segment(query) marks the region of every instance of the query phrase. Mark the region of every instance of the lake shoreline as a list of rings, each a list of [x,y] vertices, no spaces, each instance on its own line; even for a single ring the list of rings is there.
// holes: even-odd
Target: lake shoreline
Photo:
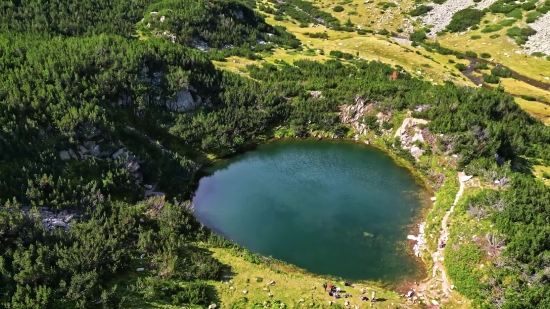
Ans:
[[[209,174],[203,171],[214,164],[229,160],[235,157],[256,149],[261,146],[281,141],[298,141],[303,140],[344,142],[358,144],[367,147],[373,147],[383,152],[391,158],[396,165],[407,170],[413,177],[416,183],[422,186],[426,196],[418,198],[421,202],[421,207],[419,213],[412,218],[412,222],[407,227],[409,234],[418,235],[418,226],[426,221],[428,215],[433,209],[433,202],[428,198],[435,194],[433,189],[422,172],[414,168],[412,164],[397,155],[376,140],[367,144],[366,142],[349,138],[329,138],[309,137],[305,138],[293,137],[284,137],[280,138],[274,137],[270,138],[253,142],[233,153],[213,159],[201,168],[194,182],[198,185],[200,179],[209,175]],[[406,253],[415,259],[419,263],[418,275],[413,278],[402,279],[395,282],[390,282],[366,280],[359,280],[358,283],[366,283],[375,284],[379,286],[384,286],[392,291],[401,293],[415,282],[421,282],[429,279],[427,270],[429,266],[424,256],[420,257],[416,256],[413,250],[411,241],[405,238],[403,241],[406,245]],[[302,273],[307,273],[313,276],[322,277],[329,277],[343,281],[345,280],[336,276],[325,275],[321,275],[296,267]]]

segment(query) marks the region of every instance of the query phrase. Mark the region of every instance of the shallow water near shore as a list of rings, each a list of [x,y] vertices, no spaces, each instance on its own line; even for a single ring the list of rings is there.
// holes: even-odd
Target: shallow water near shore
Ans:
[[[407,234],[418,232],[414,224],[420,217],[423,203],[429,200],[429,194],[407,169],[398,165],[383,151],[356,143],[337,141],[292,140],[275,142],[260,146],[254,150],[215,165],[206,170],[207,176],[201,179],[193,200],[196,218],[216,232],[255,252],[293,264],[315,274],[336,276],[351,280],[380,280],[386,283],[395,284],[403,280],[421,278],[424,274],[421,263],[411,255],[411,244],[406,241]]]

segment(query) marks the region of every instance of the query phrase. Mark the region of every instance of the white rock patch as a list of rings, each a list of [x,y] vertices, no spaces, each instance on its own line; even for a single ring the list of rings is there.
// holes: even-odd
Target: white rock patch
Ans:
[[[429,5],[433,7],[432,11],[428,12],[426,16],[422,18],[422,23],[424,26],[431,25],[435,26],[431,30],[431,32],[427,34],[430,38],[435,38],[437,37],[436,33],[445,29],[447,25],[451,22],[453,15],[458,12],[469,7],[472,7],[479,10],[482,10],[488,7],[497,0],[483,0],[477,4],[470,0],[449,0],[442,4],[438,4],[430,3]]]
[[[550,55],[550,12],[542,16],[536,21],[533,23],[529,24],[530,27],[537,31],[537,33],[533,35],[528,37],[528,40],[525,45],[526,52],[529,54],[536,52],[541,52]]]

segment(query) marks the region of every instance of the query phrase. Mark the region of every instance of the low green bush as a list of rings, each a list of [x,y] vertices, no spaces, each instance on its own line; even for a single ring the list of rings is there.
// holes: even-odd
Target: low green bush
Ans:
[[[515,19],[505,19],[501,21],[500,20],[499,25],[507,27],[508,26],[510,26],[514,24],[517,20]]]
[[[472,51],[466,51],[465,54],[468,57],[477,58],[478,55],[476,55],[478,54]]]
[[[397,5],[393,2],[380,2],[376,4],[384,10],[388,9],[389,8],[397,7]]]
[[[481,35],[472,35],[471,38],[473,40],[481,39]]]
[[[494,25],[489,25],[485,27],[485,28],[481,30],[482,33],[486,33],[495,32],[500,30],[504,27],[502,25],[496,24],[492,24]]]
[[[541,15],[543,14],[537,11],[531,11],[533,12],[529,12],[526,16],[526,23],[532,23],[539,19]]]
[[[485,59],[491,58],[491,55],[488,53],[484,53],[486,52],[480,54],[481,59],[482,58],[486,58]]]
[[[512,75],[511,71],[508,68],[500,66],[496,66],[491,70],[491,74],[495,76],[506,78],[511,77]]]
[[[484,70],[488,69],[488,64],[485,62],[477,62],[475,66],[476,69],[480,70]]]
[[[526,11],[531,11],[535,9],[536,7],[536,5],[534,3],[530,2],[526,2],[521,5],[521,8]]]
[[[496,39],[500,37],[500,34],[494,34],[492,35],[488,38],[495,39]]]
[[[479,24],[485,13],[479,10],[469,8],[461,10],[454,14],[449,24],[446,28],[452,32],[458,32],[463,31],[475,25]]]
[[[464,64],[460,63],[456,63],[455,66],[459,71],[465,71],[468,67]]]
[[[513,10],[505,15],[507,17],[509,17],[517,19],[522,19],[523,15],[522,10],[519,8],[517,8]]]
[[[498,84],[500,82],[500,78],[498,76],[492,75],[484,75],[483,80],[485,83],[494,84]]]
[[[334,7],[333,10],[335,12],[343,12],[344,10],[344,8],[342,6],[338,5]]]
[[[524,28],[520,28],[516,26],[516,27],[509,28],[507,31],[507,36],[508,36],[515,39],[516,43],[519,45],[524,45],[527,40],[528,36],[538,33],[535,30],[529,27]]]
[[[537,8],[537,11],[543,14],[550,12],[550,0],[546,0],[542,5]]]
[[[535,101],[538,100],[534,97],[527,95],[521,95],[521,98],[528,101]]]
[[[424,5],[421,5],[412,10],[408,13],[411,16],[419,16],[425,14],[430,11],[433,10],[433,7]]]
[[[544,57],[547,55],[541,52],[535,52],[531,54],[532,56],[537,57]]]
[[[409,36],[409,38],[411,41],[420,42],[424,41],[426,38],[427,40],[427,36],[424,30],[422,29],[412,32]]]

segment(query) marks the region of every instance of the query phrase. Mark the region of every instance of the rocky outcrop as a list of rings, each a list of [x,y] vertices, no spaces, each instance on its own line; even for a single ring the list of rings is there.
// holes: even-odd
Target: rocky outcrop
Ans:
[[[181,89],[183,90],[178,91],[175,98],[172,100],[166,100],[166,106],[169,110],[177,112],[183,112],[187,111],[192,110],[198,107],[203,103],[200,97],[196,100],[194,99],[189,90]]]
[[[21,208],[21,212],[26,215],[41,220],[45,230],[50,231],[56,228],[62,228],[66,230],[70,229],[70,223],[69,223],[76,214],[77,213],[71,213],[67,211],[62,211],[57,213],[50,211],[44,207],[37,207],[38,213],[31,212],[31,208],[27,207]]]
[[[395,134],[395,137],[400,139],[402,147],[406,149],[410,150],[412,156],[418,161],[425,151],[415,144],[417,142],[424,143],[428,137],[428,132],[420,127],[420,125],[424,125],[428,123],[427,120],[409,117],[404,120],[402,124],[397,130]]]
[[[197,95],[195,99],[191,92],[196,92],[196,89],[189,85],[177,91],[173,97],[165,91],[163,86],[164,80],[163,74],[159,72],[153,72],[152,74],[146,66],[142,70],[140,81],[149,84],[151,87],[149,92],[146,97],[150,104],[157,105],[164,105],[168,110],[176,112],[185,112],[196,108],[203,104],[202,99]]]
[[[537,33],[528,37],[526,44],[524,46],[527,53],[531,54],[535,52],[540,52],[544,53],[548,55],[550,54],[550,12],[548,12],[533,23],[529,24],[530,27],[537,31]]]
[[[354,128],[356,132],[360,135],[367,133],[367,128],[365,124],[361,121],[362,117],[367,115],[374,110],[374,104],[366,104],[364,100],[360,96],[355,96],[355,105],[344,105],[341,107],[340,118],[342,123],[349,124]]]
[[[413,247],[414,255],[421,258],[422,252],[425,248],[426,241],[425,238],[425,222],[423,222],[419,224],[419,231],[418,235],[408,235],[407,238],[408,239],[416,242]]]

